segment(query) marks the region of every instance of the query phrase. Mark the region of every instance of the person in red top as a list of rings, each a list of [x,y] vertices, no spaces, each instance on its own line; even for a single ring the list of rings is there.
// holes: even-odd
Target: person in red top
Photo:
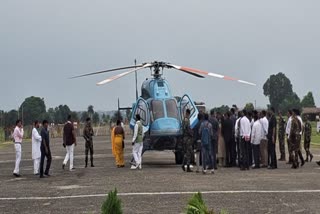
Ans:
[[[21,176],[19,170],[21,159],[21,153],[22,153],[21,149],[21,145],[24,133],[22,124],[21,120],[17,120],[16,122],[16,126],[13,133],[14,143],[16,155],[15,168],[13,172],[13,175],[17,177],[19,177]]]
[[[68,118],[68,120],[64,127],[63,132],[63,145],[66,149],[67,153],[64,160],[62,167],[64,169],[66,164],[70,159],[70,168],[69,166],[70,171],[73,171],[75,169],[73,165],[74,153],[74,148],[77,144],[75,134],[74,127],[71,121],[71,115],[69,115]]]

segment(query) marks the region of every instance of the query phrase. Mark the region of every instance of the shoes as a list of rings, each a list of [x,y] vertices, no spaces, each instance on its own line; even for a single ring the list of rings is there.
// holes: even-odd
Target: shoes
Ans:
[[[139,164],[138,167],[139,170],[143,169],[142,168],[142,164]]]
[[[16,173],[14,173],[12,174],[16,177],[21,177],[21,175]]]
[[[305,163],[304,159],[301,163],[301,167],[302,167],[306,164]]]
[[[214,174],[215,173],[214,170],[211,170],[211,174]]]
[[[286,161],[286,159],[285,158],[282,158],[278,159],[278,161]]]
[[[240,169],[241,171],[245,171],[245,168],[241,167]]]
[[[196,173],[200,173],[200,171],[198,170],[196,170]]]
[[[52,176],[48,173],[43,174],[48,177]]]
[[[74,167],[69,170],[71,171],[75,171],[76,167],[75,169]]]
[[[316,162],[320,167],[320,161],[319,161],[317,162]]]
[[[130,169],[132,170],[136,170],[138,167],[134,165],[132,165]]]
[[[310,162],[312,162],[313,156],[314,155],[310,154]]]
[[[40,178],[45,178],[45,176],[41,175],[40,174]]]
[[[182,169],[185,173],[186,170],[184,165],[182,165]]]
[[[188,165],[187,168],[187,172],[193,172],[190,167],[190,165]]]
[[[95,167],[92,163],[91,166],[91,167]]]
[[[208,172],[205,170],[203,170],[202,173],[205,174]]]
[[[62,168],[64,171],[65,167],[65,164],[62,164]]]
[[[268,169],[271,170],[276,169],[276,167],[269,166]]]
[[[256,166],[251,169],[260,169],[260,167],[258,166]]]
[[[39,176],[40,174],[39,173],[35,173],[34,175]]]

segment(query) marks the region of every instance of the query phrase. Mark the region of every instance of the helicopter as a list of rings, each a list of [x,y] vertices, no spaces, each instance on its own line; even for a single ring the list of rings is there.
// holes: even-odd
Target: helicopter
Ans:
[[[183,95],[179,100],[174,97],[167,80],[163,78],[163,69],[173,69],[178,70],[198,78],[203,78],[206,76],[214,77],[226,80],[236,81],[245,84],[255,86],[255,84],[250,82],[218,74],[196,69],[172,64],[166,62],[154,61],[131,66],[122,67],[101,71],[81,75],[73,77],[71,79],[121,70],[129,70],[119,74],[108,78],[102,81],[97,83],[97,85],[102,85],[123,77],[129,74],[140,70],[150,68],[152,79],[147,79],[142,83],[141,90],[141,95],[132,106],[132,115],[130,121],[130,127],[132,130],[136,122],[135,115],[139,114],[140,115],[145,135],[143,147],[143,153],[148,150],[154,150],[158,151],[171,150],[175,153],[175,160],[176,164],[181,164],[183,160],[182,141],[182,135],[181,124],[187,109],[191,111],[190,118],[190,127],[194,128],[198,122],[198,118],[197,117],[199,112],[191,96],[187,94]]]

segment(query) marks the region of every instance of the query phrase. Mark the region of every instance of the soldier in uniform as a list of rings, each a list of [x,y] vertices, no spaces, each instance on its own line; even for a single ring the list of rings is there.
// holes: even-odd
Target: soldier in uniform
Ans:
[[[83,131],[83,136],[85,140],[85,167],[89,166],[88,165],[88,155],[90,149],[90,153],[91,167],[94,167],[93,162],[93,141],[92,137],[94,134],[93,129],[91,125],[91,119],[87,117],[85,127]]]
[[[183,161],[182,166],[183,171],[186,171],[185,166],[186,164],[187,166],[187,172],[192,172],[191,168],[190,170],[190,165],[193,146],[193,134],[192,130],[190,126],[190,119],[189,121],[190,113],[190,109],[187,109],[185,115],[185,116],[182,122],[183,141],[184,157]]]
[[[290,133],[289,137],[291,146],[291,150],[293,153],[292,168],[296,169],[297,167],[298,169],[299,165],[298,160],[300,147],[299,142],[299,137],[301,130],[302,125],[298,118],[297,117],[297,111],[295,110],[293,110],[291,125]]]
[[[279,128],[278,132],[279,144],[279,148],[281,155],[279,161],[286,161],[285,148],[285,133],[286,123],[283,117],[281,112],[279,112]]]
[[[309,156],[310,158],[310,162],[312,162],[313,156],[310,151],[310,144],[311,140],[312,128],[310,121],[308,120],[308,116],[305,116],[305,120],[304,133],[304,148],[306,152],[306,156],[307,156],[305,161],[308,162],[309,160]]]

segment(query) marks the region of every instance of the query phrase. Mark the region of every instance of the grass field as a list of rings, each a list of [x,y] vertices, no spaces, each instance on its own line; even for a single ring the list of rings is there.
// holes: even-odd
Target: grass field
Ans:
[[[320,133],[317,133],[316,126],[316,122],[311,122],[312,126],[312,134],[311,141],[313,142],[310,142],[314,145],[319,145],[320,147]]]

